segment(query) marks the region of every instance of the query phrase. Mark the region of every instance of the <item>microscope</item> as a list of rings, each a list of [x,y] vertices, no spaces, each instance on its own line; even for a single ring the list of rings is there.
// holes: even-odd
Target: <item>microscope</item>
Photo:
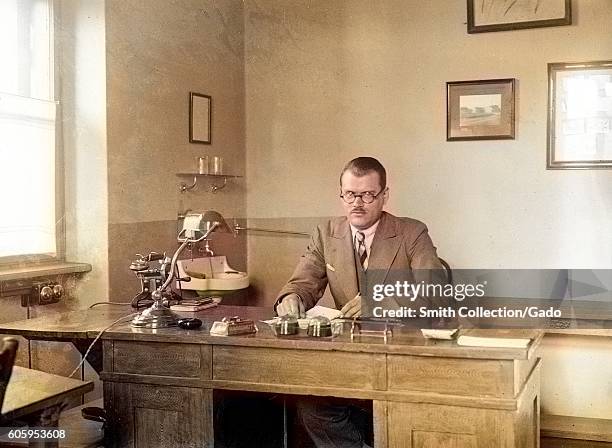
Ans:
[[[168,277],[170,270],[171,259],[164,254],[156,252],[150,252],[148,255],[136,254],[136,259],[130,263],[129,269],[135,273],[141,284],[141,291],[131,300],[131,306],[136,309],[146,308],[152,305],[154,301],[152,293],[158,289],[164,284]],[[182,297],[171,289],[162,293],[164,306],[169,306],[180,302]],[[178,280],[189,281],[189,276]],[[159,265],[152,265],[155,261],[159,261]]]
[[[170,305],[173,300],[180,300],[180,296],[172,291],[171,284],[175,279],[179,281],[191,281],[189,277],[181,278],[177,273],[177,261],[182,251],[186,248],[207,239],[214,232],[227,232],[231,234],[231,230],[221,215],[217,212],[210,210],[203,213],[190,213],[186,215],[183,221],[182,229],[177,236],[177,241],[181,243],[171,258],[167,258],[164,254],[154,253],[140,257],[132,263],[130,267],[136,274],[141,282],[141,292],[134,298],[133,305],[139,306],[145,299],[152,304],[131,320],[131,326],[141,328],[163,328],[178,325],[179,316],[170,310]],[[160,261],[160,268],[151,268],[152,261]]]

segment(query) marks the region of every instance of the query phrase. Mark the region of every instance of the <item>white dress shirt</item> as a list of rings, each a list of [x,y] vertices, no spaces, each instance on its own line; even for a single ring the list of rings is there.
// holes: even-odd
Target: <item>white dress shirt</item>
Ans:
[[[358,229],[350,225],[352,236],[352,240],[355,248],[358,250],[358,244],[356,241],[356,232],[360,231],[365,234],[366,259],[364,263],[364,270],[366,270],[368,266],[369,258],[371,250],[371,246],[373,241],[374,236],[380,220],[379,220],[368,228],[363,230]]]

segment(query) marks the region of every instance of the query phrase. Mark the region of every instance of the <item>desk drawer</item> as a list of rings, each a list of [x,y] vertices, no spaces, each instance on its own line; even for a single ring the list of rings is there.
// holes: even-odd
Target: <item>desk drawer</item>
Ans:
[[[514,396],[513,361],[502,360],[462,359],[389,355],[388,361],[389,390],[427,392],[434,391],[438,393],[445,394],[475,396],[488,396],[504,398],[510,398]]]
[[[209,377],[209,362],[205,361],[210,358],[210,347],[192,344],[176,344],[149,342],[123,341],[113,341],[111,371],[117,373],[124,373],[157,376],[168,376],[190,378]],[[203,373],[203,368],[207,371]]]
[[[214,346],[213,351],[213,380],[245,382],[263,384],[290,385],[303,385],[315,387],[342,388],[368,390],[384,390],[386,386],[386,370],[385,355],[307,350],[280,349],[253,347],[232,347]]]

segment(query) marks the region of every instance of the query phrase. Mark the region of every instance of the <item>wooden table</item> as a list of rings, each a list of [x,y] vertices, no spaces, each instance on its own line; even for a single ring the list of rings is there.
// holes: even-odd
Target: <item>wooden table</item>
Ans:
[[[65,313],[48,315],[35,318],[11,322],[0,323],[0,334],[18,335],[30,340],[36,340],[66,342],[71,342],[83,355],[99,332],[121,317],[134,312],[130,306],[102,306],[97,308]],[[102,372],[102,345],[99,341],[89,353],[87,360],[97,373]]]
[[[10,427],[18,428],[24,424],[32,428],[50,430],[58,429],[58,422],[61,412],[65,408],[68,401],[75,397],[79,397],[93,389],[93,382],[76,380],[26,368],[14,366],[2,407],[2,412],[0,418],[0,424],[6,431]],[[29,446],[58,447],[58,438],[45,441],[34,438],[30,438]],[[22,437],[11,438],[11,442],[25,441]]]
[[[369,338],[351,342],[347,326],[343,335],[332,339],[315,339],[304,337],[277,338],[265,323],[257,323],[260,331],[254,336],[215,337],[208,334],[212,322],[224,316],[240,315],[257,321],[271,317],[271,309],[221,306],[195,314],[204,321],[203,329],[190,331],[174,328],[152,330],[135,328],[121,323],[103,335],[104,354],[101,378],[104,383],[104,400],[109,419],[109,441],[119,447],[213,446],[213,389],[223,389],[366,399],[373,400],[375,447],[537,447],[539,438],[539,360],[537,352],[541,334],[526,349],[474,348],[458,346],[454,341],[425,340],[418,331],[396,328],[387,345],[380,339]],[[31,337],[91,339],[103,328],[130,309],[76,312],[44,322],[28,322],[29,328],[18,323],[0,325],[0,332],[19,334]]]

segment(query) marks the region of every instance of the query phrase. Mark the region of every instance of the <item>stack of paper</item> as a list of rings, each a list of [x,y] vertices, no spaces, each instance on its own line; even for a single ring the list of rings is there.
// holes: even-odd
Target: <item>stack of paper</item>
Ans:
[[[457,344],[461,346],[486,347],[509,348],[526,348],[532,340],[524,331],[518,330],[469,330],[458,337]]]
[[[217,306],[216,302],[209,298],[204,299],[184,300],[178,305],[173,305],[169,308],[173,311],[186,312],[195,312],[203,310],[209,308]]]

